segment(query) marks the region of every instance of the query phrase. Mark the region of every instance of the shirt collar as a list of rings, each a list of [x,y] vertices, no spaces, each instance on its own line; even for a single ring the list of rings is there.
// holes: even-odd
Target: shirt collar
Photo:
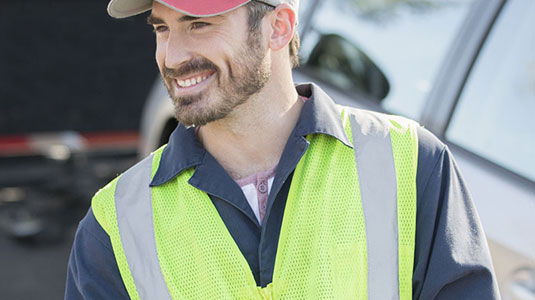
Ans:
[[[301,114],[291,137],[303,137],[310,134],[327,134],[337,139],[348,147],[352,147],[350,142],[343,127],[340,108],[333,102],[327,94],[316,85],[311,83],[296,86],[299,95],[308,98],[305,102],[302,109]],[[163,151],[158,169],[150,185],[157,186],[165,183],[172,179],[186,169],[194,167],[202,163],[205,157],[206,151],[199,142],[196,137],[195,128],[187,128],[180,123],[170,136],[168,144]]]
[[[296,87],[298,94],[308,98],[304,105],[299,119],[296,125],[295,135],[303,136],[320,133],[329,135],[337,139],[348,147],[352,147],[352,145],[346,134],[341,117],[341,110],[323,90],[313,83],[309,83],[299,85]]]

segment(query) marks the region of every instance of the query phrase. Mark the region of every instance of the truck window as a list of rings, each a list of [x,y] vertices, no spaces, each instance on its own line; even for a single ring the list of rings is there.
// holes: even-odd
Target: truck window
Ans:
[[[512,0],[507,2],[495,23],[466,82],[446,133],[447,139],[489,160],[529,179],[535,182],[535,132],[532,125],[535,111],[535,17],[535,0]]]

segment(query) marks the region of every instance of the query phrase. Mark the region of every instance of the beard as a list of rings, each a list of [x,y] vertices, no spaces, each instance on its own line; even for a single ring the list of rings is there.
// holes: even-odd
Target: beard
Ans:
[[[206,58],[199,57],[185,63],[176,69],[163,68],[162,77],[174,105],[176,119],[185,126],[201,126],[211,122],[225,118],[238,106],[244,103],[253,95],[259,92],[265,85],[271,76],[269,63],[265,61],[266,49],[262,46],[259,32],[251,32],[248,37],[247,42],[235,55],[225,61],[228,71],[227,76],[223,76],[220,68]],[[217,83],[218,89],[208,86],[200,93],[184,96],[176,96],[173,92],[176,87],[174,78],[207,71],[212,72],[216,78],[210,85]]]

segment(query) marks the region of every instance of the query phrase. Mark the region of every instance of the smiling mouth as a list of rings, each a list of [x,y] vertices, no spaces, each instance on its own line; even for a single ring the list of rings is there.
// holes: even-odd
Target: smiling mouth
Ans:
[[[210,72],[205,72],[191,76],[190,76],[183,78],[176,78],[175,81],[178,87],[181,88],[187,88],[195,86],[201,83],[213,75],[215,73],[212,71],[208,71]]]

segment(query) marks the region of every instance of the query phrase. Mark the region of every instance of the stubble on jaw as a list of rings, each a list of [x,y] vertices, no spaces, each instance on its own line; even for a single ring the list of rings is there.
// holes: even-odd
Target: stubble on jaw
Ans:
[[[229,74],[224,78],[220,69],[214,63],[203,57],[199,57],[187,62],[175,69],[164,68],[162,72],[162,78],[167,88],[174,105],[176,119],[185,126],[201,126],[211,122],[225,118],[238,106],[244,103],[253,95],[261,91],[271,76],[269,64],[265,61],[266,50],[261,43],[261,34],[259,30],[250,31],[246,42],[234,56],[225,60],[225,64]],[[211,91],[217,88],[215,95],[204,91],[194,95],[178,97],[174,95],[175,83],[174,78],[185,75],[197,73],[204,71],[213,71],[217,81],[212,83]]]

